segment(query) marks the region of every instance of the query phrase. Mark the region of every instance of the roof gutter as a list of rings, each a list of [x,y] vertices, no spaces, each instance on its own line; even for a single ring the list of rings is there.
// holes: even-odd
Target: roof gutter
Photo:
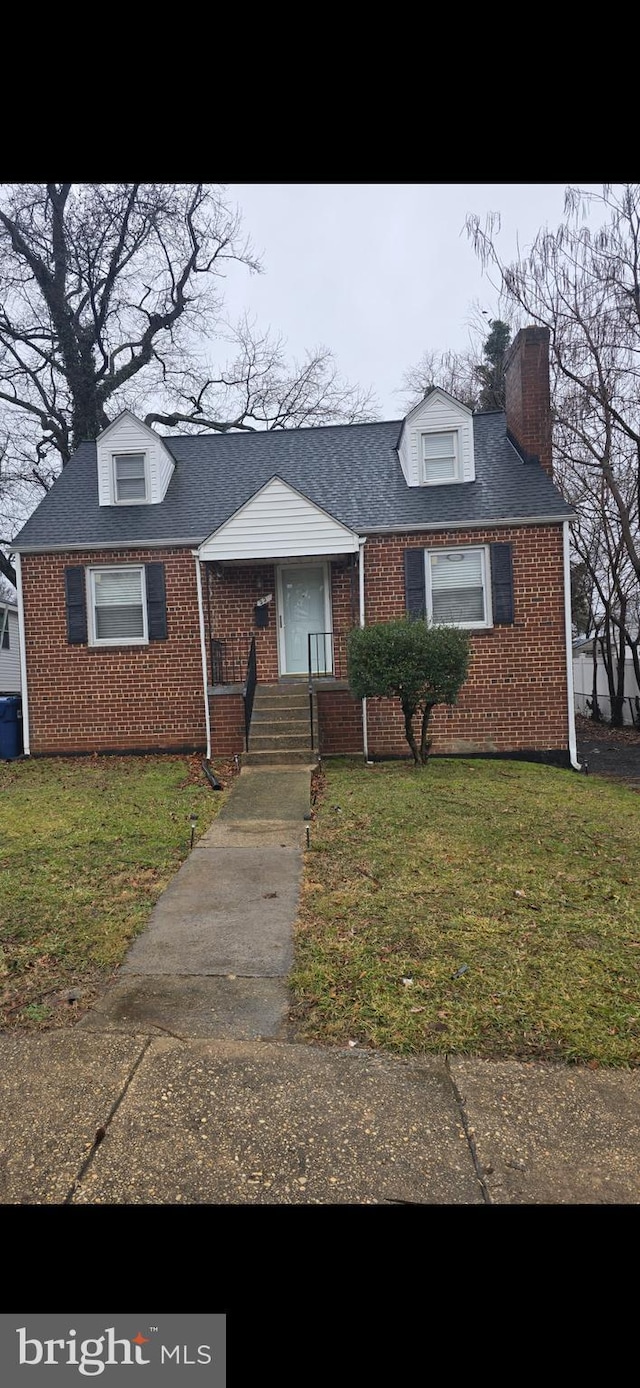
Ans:
[[[582,766],[577,757],[573,679],[573,655],[571,599],[570,556],[570,541],[569,522],[565,521],[563,528],[564,588],[565,610],[565,634],[566,656],[568,712],[569,744],[569,752],[571,767],[577,771],[582,771]]]
[[[203,544],[203,536],[196,537],[178,537],[162,539],[110,540],[86,540],[82,543],[74,542],[51,544],[16,544],[11,542],[12,553],[39,554],[92,551],[99,550],[124,550],[129,549],[140,550],[166,548],[191,548]]]
[[[389,533],[398,534],[433,531],[472,530],[493,528],[516,527],[564,523],[577,518],[575,510],[568,513],[539,516],[489,518],[478,520],[469,520],[459,519],[434,522],[423,521],[402,523],[380,527],[363,525],[359,528],[369,535],[385,534]]]
[[[18,600],[19,650],[21,677],[23,744],[24,756],[30,756],[30,733],[25,635],[24,608],[20,554],[15,554],[16,583]]]

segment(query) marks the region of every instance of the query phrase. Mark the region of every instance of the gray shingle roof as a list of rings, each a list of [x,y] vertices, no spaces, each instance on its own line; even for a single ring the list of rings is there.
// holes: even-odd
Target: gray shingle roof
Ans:
[[[163,503],[149,506],[99,507],[95,442],[83,443],[15,540],[15,549],[108,546],[182,541],[196,544],[212,533],[272,477],[278,475],[355,532],[363,534],[379,531],[471,525],[492,521],[570,518],[574,514],[541,467],[536,462],[524,462],[507,437],[505,415],[494,413],[474,416],[476,482],[427,488],[406,486],[396,449],[402,421],[281,431],[164,437],[177,464]]]

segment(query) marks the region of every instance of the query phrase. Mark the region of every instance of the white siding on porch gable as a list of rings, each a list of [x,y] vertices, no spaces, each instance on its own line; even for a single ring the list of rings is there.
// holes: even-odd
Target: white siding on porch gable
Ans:
[[[359,537],[279,478],[273,478],[202,544],[198,554],[202,560],[289,558],[354,552],[358,549]]]
[[[149,493],[146,504],[158,504],[163,501],[175,465],[172,457],[160,436],[126,410],[97,439],[98,480],[99,502],[101,506],[114,506],[112,461],[114,454],[145,453]]]
[[[462,482],[471,482],[475,480],[473,425],[472,413],[468,408],[440,389],[436,389],[409,413],[404,422],[398,451],[405,478],[409,486],[424,485],[421,480],[421,435],[426,432],[446,432],[454,429],[458,431],[462,466]]]

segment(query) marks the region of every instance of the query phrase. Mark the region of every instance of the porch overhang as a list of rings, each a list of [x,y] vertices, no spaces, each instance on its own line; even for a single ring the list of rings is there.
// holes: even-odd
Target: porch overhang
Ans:
[[[194,550],[193,553],[204,562],[212,564],[221,571],[234,569],[255,568],[264,564],[283,565],[296,561],[302,564],[318,565],[331,561],[350,561],[353,555],[358,554],[358,546],[348,550],[344,548],[338,552],[306,552],[284,553],[280,552],[269,555],[264,554],[250,559],[242,558],[213,556]]]
[[[313,560],[357,553],[362,542],[358,535],[280,478],[273,477],[202,543],[197,551],[198,558],[204,562],[260,563],[304,559]]]

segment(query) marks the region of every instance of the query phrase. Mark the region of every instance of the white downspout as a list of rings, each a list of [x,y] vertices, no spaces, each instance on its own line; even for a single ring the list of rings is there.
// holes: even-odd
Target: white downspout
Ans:
[[[359,541],[359,627],[365,627],[365,597],[364,574],[364,547],[366,543],[366,538]],[[363,697],[362,706],[363,750],[365,763],[369,763],[368,734],[367,707],[367,700]]]
[[[23,743],[24,755],[30,756],[30,734],[26,656],[24,609],[21,564],[21,559],[18,553],[15,558],[16,581],[18,605],[19,644],[21,679]]]
[[[564,586],[565,610],[565,629],[568,707],[569,751],[571,767],[577,771],[582,771],[582,766],[577,757],[573,680],[573,658],[572,635],[570,556],[570,542],[569,521],[563,521]]]
[[[192,551],[195,560],[198,601],[198,608],[203,678],[203,686],[207,745],[206,758],[209,763],[211,759],[211,734],[208,689],[206,642],[203,601],[201,571],[199,556],[197,551]]]

